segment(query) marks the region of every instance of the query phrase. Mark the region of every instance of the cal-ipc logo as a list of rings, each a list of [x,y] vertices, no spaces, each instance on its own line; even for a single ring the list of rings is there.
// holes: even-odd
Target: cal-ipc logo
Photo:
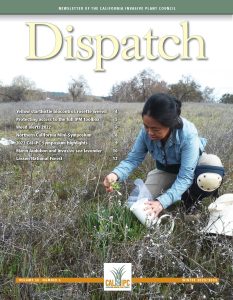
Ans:
[[[132,267],[131,263],[104,263],[104,291],[131,291],[132,283]]]

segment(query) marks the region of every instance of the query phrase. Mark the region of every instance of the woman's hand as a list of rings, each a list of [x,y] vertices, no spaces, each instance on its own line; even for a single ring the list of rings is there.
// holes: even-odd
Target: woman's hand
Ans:
[[[153,201],[145,201],[145,206],[146,206],[144,210],[147,211],[148,215],[154,215],[154,218],[158,216],[163,209],[163,207],[159,201],[157,200]]]
[[[113,190],[112,186],[111,185],[111,184],[116,182],[118,178],[118,177],[115,173],[111,173],[105,177],[103,184],[105,187],[107,192],[112,192]]]

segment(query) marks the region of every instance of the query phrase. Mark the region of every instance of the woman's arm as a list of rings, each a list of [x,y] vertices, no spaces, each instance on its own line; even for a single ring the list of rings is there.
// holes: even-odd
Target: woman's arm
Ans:
[[[139,133],[133,146],[131,150],[128,154],[127,158],[120,162],[120,163],[117,167],[116,166],[112,172],[116,174],[118,176],[118,180],[121,181],[125,180],[135,168],[139,166],[142,161],[144,160],[146,155],[148,151],[147,145],[146,145],[144,137],[145,136],[145,132],[144,128],[142,128]]]

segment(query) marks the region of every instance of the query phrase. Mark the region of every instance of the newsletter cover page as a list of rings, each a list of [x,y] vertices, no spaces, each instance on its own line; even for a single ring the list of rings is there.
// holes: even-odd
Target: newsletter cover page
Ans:
[[[233,100],[232,73],[233,33],[232,4],[227,1],[197,1],[191,5],[185,1],[102,1],[11,1],[0,4],[0,261],[0,299],[233,299],[232,283],[233,189],[233,132],[232,128]]]

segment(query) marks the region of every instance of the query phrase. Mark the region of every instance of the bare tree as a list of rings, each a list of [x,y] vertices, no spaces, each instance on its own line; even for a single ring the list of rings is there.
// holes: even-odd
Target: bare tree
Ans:
[[[20,87],[26,91],[35,89],[36,87],[36,86],[35,82],[28,78],[22,75],[20,75],[15,77],[14,77],[12,81],[12,86],[15,86]]]
[[[202,94],[203,94],[203,98],[205,102],[214,102],[215,100],[214,92],[214,88],[209,88],[211,87],[206,86],[203,91]]]
[[[135,92],[134,87],[132,83],[132,81],[122,81],[119,83],[117,83],[112,86],[110,94],[113,102],[135,102]]]
[[[159,75],[155,74],[152,69],[144,69],[131,79],[127,81],[123,81],[117,84],[114,84],[111,90],[110,94],[113,100],[118,102],[122,101],[127,102],[144,102],[150,96],[155,93],[162,92],[167,92],[168,88],[166,82],[162,81],[159,81]]]
[[[33,91],[35,91],[35,86],[36,88],[35,82],[29,79],[22,75],[13,78],[11,85],[3,87],[1,87],[0,92],[1,95],[3,99],[3,101],[16,101],[16,102],[20,101],[25,100],[30,97]]]
[[[137,74],[132,80],[132,81],[134,84],[134,89],[136,93],[137,91],[138,101],[140,101],[145,102],[148,97],[153,94],[153,88],[159,81],[159,75],[155,74],[153,70],[151,69],[144,69],[144,70]]]
[[[70,94],[72,97],[73,101],[75,101],[82,96],[87,94],[90,93],[90,88],[86,80],[83,76],[81,76],[77,79],[72,79],[72,80],[69,84],[68,90]]]
[[[182,79],[178,81],[179,82],[175,84],[171,84],[169,87],[169,93],[171,94],[183,102],[200,102],[204,101],[201,89],[201,87],[198,83],[194,81],[191,76],[182,76]]]

